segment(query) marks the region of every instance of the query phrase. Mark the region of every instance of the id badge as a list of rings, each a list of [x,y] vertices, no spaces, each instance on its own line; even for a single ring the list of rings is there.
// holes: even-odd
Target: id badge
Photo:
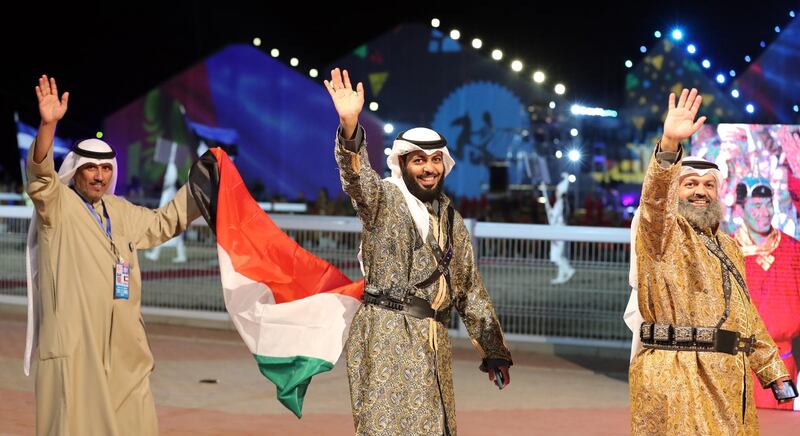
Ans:
[[[128,262],[119,259],[116,263],[115,268],[115,276],[114,299],[129,299],[129,286],[130,266]]]

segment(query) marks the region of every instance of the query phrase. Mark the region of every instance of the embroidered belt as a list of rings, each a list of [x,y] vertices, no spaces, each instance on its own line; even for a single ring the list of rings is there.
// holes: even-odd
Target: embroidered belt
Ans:
[[[719,352],[736,355],[740,352],[747,354],[752,354],[756,336],[742,337],[738,332],[710,327],[673,326],[669,324],[647,323],[642,323],[640,330],[640,335],[644,348],[683,351],[696,351]]]
[[[410,294],[401,299],[391,297],[385,294],[379,294],[377,295],[364,292],[362,299],[365,305],[373,305],[385,309],[390,310],[421,319],[432,318],[438,321],[446,324],[450,319],[449,310],[438,312],[433,309],[428,301]]]

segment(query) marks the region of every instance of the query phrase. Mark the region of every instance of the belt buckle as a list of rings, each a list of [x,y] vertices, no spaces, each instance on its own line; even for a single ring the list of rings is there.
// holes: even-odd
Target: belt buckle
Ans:
[[[691,343],[693,340],[693,328],[690,326],[674,326],[674,338],[675,342],[680,343]]]
[[[739,337],[737,346],[739,351],[743,352],[747,355],[751,354],[754,350],[753,351],[753,346],[755,342],[755,336],[751,334],[751,337],[745,338]]]
[[[740,340],[740,336],[738,332],[721,329],[717,330],[714,342],[714,349],[717,351],[733,355],[737,355],[739,351]]]
[[[653,337],[654,341],[661,342],[668,342],[670,339],[670,324],[655,324],[654,326]]]

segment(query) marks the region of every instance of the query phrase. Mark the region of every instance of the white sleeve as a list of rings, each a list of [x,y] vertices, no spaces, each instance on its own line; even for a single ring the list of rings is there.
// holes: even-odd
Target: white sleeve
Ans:
[[[623,316],[624,321],[633,334],[632,339],[630,362],[632,362],[637,353],[643,349],[639,333],[640,327],[644,320],[639,310],[638,301],[638,276],[636,253],[636,232],[638,228],[639,220],[639,209],[637,209],[632,220],[631,231],[631,257],[629,273],[629,283],[632,288],[628,303]]]
[[[625,323],[632,332],[632,339],[630,361],[631,363],[635,356],[643,349],[639,333],[640,327],[644,320],[639,310],[638,301],[638,292],[636,288],[632,288],[631,294],[623,317]]]

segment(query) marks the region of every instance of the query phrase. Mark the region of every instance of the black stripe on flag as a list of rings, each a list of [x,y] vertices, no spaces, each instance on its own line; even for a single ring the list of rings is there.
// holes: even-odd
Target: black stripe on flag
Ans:
[[[202,215],[216,236],[216,212],[218,200],[218,192],[220,179],[218,162],[214,154],[209,149],[192,166],[189,173],[189,190]]]

